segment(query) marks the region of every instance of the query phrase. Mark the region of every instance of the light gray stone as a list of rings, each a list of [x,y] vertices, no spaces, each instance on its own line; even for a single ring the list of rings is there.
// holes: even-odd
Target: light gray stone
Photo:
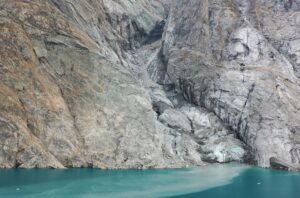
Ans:
[[[186,0],[176,0],[173,4],[165,30],[163,52],[164,61],[168,63],[167,68],[167,73],[170,78],[177,86],[176,90],[181,90],[188,101],[197,105],[201,106],[217,115],[223,123],[229,126],[243,142],[250,146],[258,165],[264,167],[270,167],[270,159],[275,158],[296,167],[300,167],[299,148],[299,135],[298,126],[300,121],[299,112],[300,103],[295,99],[299,97],[300,91],[297,64],[298,60],[297,49],[299,26],[295,25],[300,4],[295,1],[275,1],[261,0],[253,2],[239,1],[224,1],[218,0],[208,1]]]
[[[183,114],[181,112],[174,109],[166,109],[163,114],[159,116],[159,121],[171,128],[182,133],[191,133],[192,129],[190,120]]]

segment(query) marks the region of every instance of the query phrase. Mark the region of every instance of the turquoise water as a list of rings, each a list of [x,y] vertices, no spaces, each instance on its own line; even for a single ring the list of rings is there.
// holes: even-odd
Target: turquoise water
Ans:
[[[165,197],[216,198],[220,197],[231,198],[300,198],[300,174],[255,168],[250,166],[236,165],[230,165],[217,165],[192,169],[162,170],[145,170],[141,171],[133,170],[108,170],[86,169],[67,169],[69,170],[36,169],[28,170],[22,169],[0,170],[0,197],[15,198],[29,197],[27,198],[45,197],[49,198],[53,197],[58,198],[83,198],[106,197],[110,198],[125,197],[133,198],[138,197],[146,198],[149,197]]]

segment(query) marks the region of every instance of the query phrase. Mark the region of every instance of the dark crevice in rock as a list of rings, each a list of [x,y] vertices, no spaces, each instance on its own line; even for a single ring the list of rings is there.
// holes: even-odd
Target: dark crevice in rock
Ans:
[[[167,84],[163,84],[163,90],[166,92],[174,92],[175,90],[176,85],[174,83],[171,83]]]
[[[184,79],[179,79],[179,84],[180,88],[182,91],[184,98],[190,103],[195,104],[198,102],[195,102],[194,89],[194,83],[192,81]],[[202,91],[205,92],[205,90]]]
[[[144,43],[142,44],[150,44],[155,42],[156,41],[160,40],[162,37],[164,29],[166,22],[166,20],[162,20],[162,21],[156,23],[156,25],[154,27],[146,37]]]
[[[293,0],[286,0],[284,3],[284,5],[285,11],[289,11],[293,6]]]
[[[152,103],[152,108],[156,113],[158,118],[160,116],[162,112],[161,113],[161,108],[156,104]]]
[[[157,54],[157,62],[154,64],[156,65],[150,64],[147,69],[151,79],[158,84],[163,86],[167,88],[169,86],[167,85],[171,85],[169,87],[171,90],[173,86],[175,89],[175,84],[169,81],[168,79],[170,79],[167,72],[167,67],[168,63],[162,51],[162,48],[160,48],[158,53]]]
[[[16,161],[15,164],[15,168],[19,168],[23,163],[22,163],[18,161]]]
[[[237,134],[240,139],[248,145],[247,142],[248,142],[247,139],[247,130],[248,128],[247,119],[245,119],[246,121],[246,123],[244,127],[242,126],[243,122],[243,117],[245,109],[251,96],[251,94],[254,90],[255,86],[255,83],[253,83],[250,88],[245,101],[243,107],[241,111],[241,114],[238,121],[237,128]]]
[[[145,38],[146,36],[147,38],[147,34],[144,29],[139,26],[136,21],[132,20],[131,22],[133,29],[133,40],[137,42],[138,43],[143,43],[143,41]],[[133,48],[132,45],[131,47]],[[131,41],[130,43],[132,43]]]
[[[188,117],[186,118],[188,119],[190,123],[191,131],[190,130],[191,134],[193,134],[195,133],[195,128],[192,120]]]

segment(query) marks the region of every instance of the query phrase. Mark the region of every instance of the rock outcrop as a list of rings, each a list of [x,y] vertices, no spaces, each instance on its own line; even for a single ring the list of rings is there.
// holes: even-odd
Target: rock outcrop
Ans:
[[[165,1],[143,1],[133,2],[128,0],[116,1],[109,0],[95,1],[55,0],[36,0],[32,1],[20,0],[1,0],[0,5],[0,39],[1,43],[0,76],[1,81],[0,92],[0,137],[1,141],[0,160],[0,167],[52,167],[56,168],[71,167],[130,168],[148,168],[181,167],[189,165],[203,165],[200,154],[197,150],[200,145],[188,134],[182,134],[180,130],[163,125],[158,120],[152,101],[173,106],[161,88],[148,78],[146,63],[157,54],[152,50],[161,47],[141,47],[161,39],[168,7]],[[138,51],[144,52],[143,56],[135,56]],[[154,86],[156,90],[150,91]]]
[[[0,167],[51,167],[55,168],[74,167],[119,168],[172,168],[238,161],[243,162],[257,162],[258,166],[269,167],[284,162],[284,167],[299,167],[300,152],[300,118],[299,114],[300,104],[296,99],[300,97],[299,76],[300,69],[298,37],[300,28],[298,18],[299,1],[274,1],[260,0],[256,1],[190,0],[138,0],[92,0],[88,1],[68,0],[0,0],[0,102]]]
[[[139,46],[155,25],[164,18],[164,11],[158,3],[149,4],[147,0],[137,4],[130,1],[78,1],[36,0],[32,1],[18,0],[0,1],[1,29],[0,37],[1,43],[0,76],[1,80],[0,93],[1,102],[0,113],[1,120],[0,129],[1,144],[0,161],[0,167],[89,167],[112,168],[138,168],[165,167],[163,159],[155,115],[152,109],[152,105],[145,91],[127,68],[129,63],[126,59],[126,50]]]
[[[271,158],[282,161],[294,167],[299,167],[300,159],[300,102],[296,99],[300,98],[299,61],[299,14],[300,6],[298,1],[275,1],[261,0],[253,1],[191,0],[178,0],[172,4],[163,41],[162,55],[163,61],[167,63],[161,74],[175,83],[177,89],[183,92],[185,99],[194,104],[205,108],[219,117],[223,123],[228,125],[246,145],[250,146],[255,160],[259,166],[270,167]]]

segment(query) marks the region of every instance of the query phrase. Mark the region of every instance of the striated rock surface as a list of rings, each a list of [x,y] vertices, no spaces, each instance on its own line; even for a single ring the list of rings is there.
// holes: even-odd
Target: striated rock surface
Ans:
[[[259,166],[266,167],[272,166],[271,159],[276,159],[290,165],[290,168],[295,167],[299,168],[300,162],[300,110],[299,63],[299,16],[300,6],[299,1],[294,0],[286,1],[279,1],[259,0],[253,1],[193,0],[176,0],[172,5],[165,31],[161,56],[166,65],[160,65],[160,78],[169,78],[171,82],[175,83],[177,90],[183,92],[185,99],[194,104],[203,107],[217,115],[223,123],[228,125],[246,145],[250,146],[255,160]]]
[[[1,140],[0,161],[0,167],[89,167],[112,168],[140,168],[165,167],[158,131],[156,127],[156,118],[149,98],[146,92],[130,72],[125,50],[134,48],[142,43],[153,27],[164,18],[164,10],[158,3],[145,1],[138,3],[130,1],[78,1],[36,0],[32,1],[18,0],[1,0],[0,5],[0,39],[1,43],[0,76],[1,81],[0,92],[0,136]]]
[[[190,165],[203,165],[200,152],[198,152],[199,145],[189,134],[185,134],[174,125],[166,126],[159,122],[154,103],[161,104],[156,107],[173,108],[173,103],[167,98],[163,89],[149,78],[147,71],[147,62],[151,63],[156,57],[156,52],[160,47],[160,40],[152,46],[151,43],[161,39],[168,8],[167,1],[94,0],[90,1],[62,0],[35,0],[31,1],[21,0],[0,0],[0,40],[1,44],[0,75],[1,82],[0,89],[0,167],[20,167],[24,168],[37,167],[51,167],[55,168],[72,167],[125,168],[149,168],[182,167]],[[147,44],[151,46],[141,47]]]
[[[91,0],[87,1],[71,0],[0,0],[0,167],[51,167],[55,168],[74,167],[119,168],[173,168],[235,161],[256,163],[263,167],[283,167],[287,169],[298,169],[300,160],[300,102],[300,72],[300,28],[299,1],[290,1],[184,0]]]

